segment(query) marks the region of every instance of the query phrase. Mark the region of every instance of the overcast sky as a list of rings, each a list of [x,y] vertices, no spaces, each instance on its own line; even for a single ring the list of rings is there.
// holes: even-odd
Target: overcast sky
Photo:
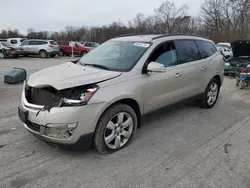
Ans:
[[[134,17],[138,12],[148,15],[153,14],[155,8],[157,8],[165,0],[92,0],[18,0],[0,0],[0,8],[1,15],[0,28],[14,28],[18,29],[22,32],[26,32],[28,28],[33,28],[38,31],[40,30],[57,31],[62,30],[66,25],[75,26],[81,26],[85,25],[90,26],[95,26],[107,24],[119,20],[126,23]],[[174,0],[177,7],[186,3],[189,7],[189,15],[198,15],[202,0]]]

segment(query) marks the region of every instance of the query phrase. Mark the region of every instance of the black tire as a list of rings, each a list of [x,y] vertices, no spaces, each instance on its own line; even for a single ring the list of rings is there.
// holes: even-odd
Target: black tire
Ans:
[[[41,58],[46,58],[48,55],[46,51],[45,50],[41,50],[40,49],[39,54]]]
[[[20,56],[16,55],[13,55],[13,58],[18,58]]]
[[[220,89],[220,87],[219,80],[215,78],[213,78],[209,83],[206,89],[201,98],[198,102],[198,105],[202,108],[208,109],[213,107],[216,103],[219,95]],[[214,100],[213,104],[209,104],[208,101],[207,96],[208,98],[208,93],[212,84],[216,84],[218,89],[215,101]]]
[[[94,146],[97,151],[102,154],[107,154],[115,152],[127,146],[131,141],[134,133],[137,128],[138,120],[137,116],[134,110],[129,106],[125,104],[117,104],[108,108],[102,115],[97,124],[94,140]],[[127,142],[121,147],[117,149],[112,149],[106,145],[106,144],[104,140],[104,136],[107,124],[116,114],[120,113],[123,112],[128,113],[131,117],[133,121],[133,130]]]
[[[6,57],[6,53],[3,51],[1,51],[0,54],[0,59],[5,59]]]
[[[53,58],[57,55],[55,54],[51,54],[50,57]]]
[[[89,52],[85,51],[82,51],[81,54],[81,56],[83,56],[87,54]]]
[[[30,55],[25,54],[27,55],[24,55],[24,57],[28,57]]]

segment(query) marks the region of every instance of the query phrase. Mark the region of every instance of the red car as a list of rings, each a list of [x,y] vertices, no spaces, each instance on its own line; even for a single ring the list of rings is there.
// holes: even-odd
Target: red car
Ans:
[[[72,49],[74,55],[78,55],[82,56],[88,53],[91,49],[89,48],[84,47],[81,43],[72,41],[57,41],[57,42],[59,46],[60,51],[60,55],[71,55],[72,53]]]

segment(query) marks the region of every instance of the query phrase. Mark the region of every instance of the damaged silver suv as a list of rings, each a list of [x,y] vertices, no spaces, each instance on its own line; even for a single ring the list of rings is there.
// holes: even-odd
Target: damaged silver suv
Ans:
[[[179,35],[127,35],[117,37],[106,42],[77,61],[63,64],[47,68],[32,74],[24,84],[23,88],[21,105],[18,109],[19,116],[26,129],[43,140],[55,143],[61,146],[68,146],[72,148],[76,146],[86,147],[93,146],[101,153],[110,153],[118,150],[129,144],[137,128],[140,127],[142,115],[171,104],[188,99],[195,99],[202,108],[212,108],[216,103],[223,80],[224,63],[213,42],[202,37]]]

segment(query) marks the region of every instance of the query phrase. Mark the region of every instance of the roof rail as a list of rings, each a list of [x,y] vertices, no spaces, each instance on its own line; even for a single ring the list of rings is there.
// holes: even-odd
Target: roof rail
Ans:
[[[133,33],[131,34],[124,34],[116,36],[115,38],[126,37],[130,36],[134,36],[147,35],[159,35],[159,34],[145,33]]]
[[[200,37],[208,39],[207,37],[203,36],[201,36],[193,34],[183,34],[179,33],[181,34],[163,34],[159,36],[153,37],[152,40],[154,40],[165,37],[172,36],[189,36]]]

